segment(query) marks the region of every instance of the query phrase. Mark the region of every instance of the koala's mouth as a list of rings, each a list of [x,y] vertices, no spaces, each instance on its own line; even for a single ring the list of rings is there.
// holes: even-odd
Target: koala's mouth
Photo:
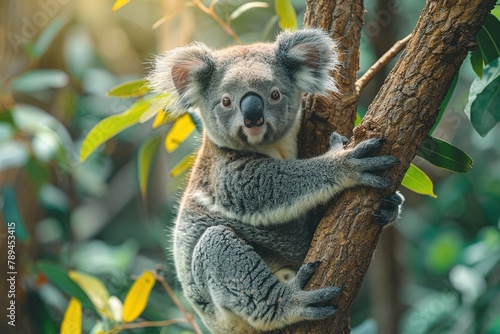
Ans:
[[[241,125],[238,132],[238,136],[243,143],[255,145],[258,144],[266,143],[270,141],[272,137],[272,129],[268,123],[266,123],[259,127],[255,126],[248,128]]]

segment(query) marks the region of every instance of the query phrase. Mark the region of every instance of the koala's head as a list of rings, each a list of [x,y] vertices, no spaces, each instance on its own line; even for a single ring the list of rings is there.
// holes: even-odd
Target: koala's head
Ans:
[[[330,91],[337,92],[331,73],[338,63],[333,41],[326,33],[318,29],[306,29],[293,32],[284,32],[279,35],[274,43],[263,43],[241,46],[237,46],[215,51],[199,43],[175,49],[157,57],[152,71],[148,78],[151,86],[155,91],[170,94],[168,110],[175,114],[179,114],[188,110],[196,110],[202,120],[205,130],[212,141],[219,146],[237,149],[248,149],[255,146],[273,143],[283,137],[292,127],[298,118],[302,93],[314,93],[325,94]]]

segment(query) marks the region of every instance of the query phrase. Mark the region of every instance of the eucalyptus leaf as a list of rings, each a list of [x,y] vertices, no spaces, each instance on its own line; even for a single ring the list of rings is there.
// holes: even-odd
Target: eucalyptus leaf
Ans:
[[[30,50],[30,55],[35,58],[41,57],[46,51],[60,32],[67,24],[70,20],[71,17],[68,12],[63,12],[55,18],[49,22],[49,23],[42,32],[34,43]]]
[[[484,64],[481,52],[481,48],[477,47],[471,52],[470,60],[472,68],[478,77],[481,78],[483,74],[483,68]]]
[[[161,97],[150,98],[137,101],[130,107],[122,113],[110,116],[102,120],[91,129],[84,139],[80,151],[80,160],[85,161],[90,154],[99,146],[118,133],[131,126],[138,123],[143,113],[147,111],[152,103]]]
[[[0,208],[3,215],[4,222],[6,226],[6,233],[12,230],[17,240],[24,241],[28,239],[28,233],[20,213],[19,209],[18,202],[15,191],[13,187],[9,185],[5,185],[1,190],[0,197]],[[9,271],[14,271],[13,269],[9,268]]]
[[[129,81],[121,84],[110,89],[107,93],[108,96],[128,98],[133,97],[138,97],[146,94],[151,90],[148,86],[148,81],[144,79]]]
[[[295,10],[291,0],[275,0],[275,9],[276,13],[279,18],[279,24],[282,29],[291,30],[297,30],[297,20]]]
[[[483,137],[500,121],[500,77],[497,77],[494,81],[487,85],[482,92],[477,95],[471,106],[471,122],[478,133]]]
[[[481,50],[484,61],[487,64],[496,59],[500,56],[500,22],[493,14],[488,14],[485,19],[483,26],[478,33],[478,38],[479,46]]]
[[[57,287],[66,293],[76,298],[85,306],[95,311],[95,307],[90,299],[80,286],[75,283],[62,268],[55,264],[47,261],[40,261],[37,266],[38,269],[43,272],[48,279],[50,281]]]
[[[500,59],[498,58],[484,67],[483,77],[474,79],[471,85],[468,102],[465,109],[465,112],[470,119],[473,126],[478,133],[484,137],[500,120],[500,111],[499,107],[500,101]]]
[[[413,164],[411,164],[405,175],[402,181],[402,185],[408,189],[416,193],[430,196],[434,198],[437,198],[433,190],[433,184],[429,177],[421,170]]]
[[[11,168],[16,168],[24,166],[27,162],[29,157],[29,150],[27,146],[23,143],[15,141],[7,141],[0,144],[0,171],[2,171]]]
[[[139,182],[142,198],[146,200],[148,178],[150,167],[154,158],[161,141],[161,136],[157,136],[150,138],[141,145],[139,149],[138,156],[138,174]]]
[[[10,87],[14,90],[18,92],[25,93],[31,93],[36,92],[47,89],[54,88],[61,88],[65,86],[69,83],[69,79],[68,75],[64,72],[60,70],[40,69],[36,70],[32,70],[24,73],[17,77],[11,82]]]
[[[449,143],[440,139],[429,136],[424,141],[422,145],[417,152],[418,155],[436,166],[455,172],[459,172],[462,173],[467,171],[473,166],[473,161],[471,157],[461,150]]]

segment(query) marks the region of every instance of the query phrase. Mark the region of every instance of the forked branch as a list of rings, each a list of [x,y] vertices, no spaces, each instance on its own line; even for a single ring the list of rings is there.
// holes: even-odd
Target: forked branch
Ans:
[[[357,80],[355,84],[356,88],[356,92],[358,96],[361,92],[366,86],[380,70],[386,66],[388,62],[396,56],[406,45],[412,36],[412,34],[410,34],[403,39],[398,41],[382,56],[366,71],[362,77]]]

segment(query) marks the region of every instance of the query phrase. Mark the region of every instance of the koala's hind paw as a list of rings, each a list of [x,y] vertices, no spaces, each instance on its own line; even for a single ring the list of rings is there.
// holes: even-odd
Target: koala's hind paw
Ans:
[[[302,265],[294,279],[293,288],[297,290],[292,298],[297,308],[297,312],[302,319],[309,320],[324,319],[332,316],[336,312],[337,308],[328,304],[344,289],[332,286],[309,291],[303,291],[302,289],[306,283],[315,271],[319,264],[319,262],[311,262]]]
[[[323,319],[331,316],[336,312],[337,307],[329,305],[342,289],[332,286],[309,291],[301,291],[296,294],[294,299],[296,300],[299,314],[301,318],[308,320]]]
[[[296,286],[298,289],[302,289],[313,274],[319,265],[320,261],[315,261],[317,262],[312,262],[303,264],[298,271],[294,279],[295,281]]]
[[[404,201],[404,197],[400,193],[396,191],[395,193],[388,195],[383,198],[380,210],[371,214],[376,218],[373,223],[377,225],[385,225],[389,223],[398,219],[401,211],[402,205]]]

